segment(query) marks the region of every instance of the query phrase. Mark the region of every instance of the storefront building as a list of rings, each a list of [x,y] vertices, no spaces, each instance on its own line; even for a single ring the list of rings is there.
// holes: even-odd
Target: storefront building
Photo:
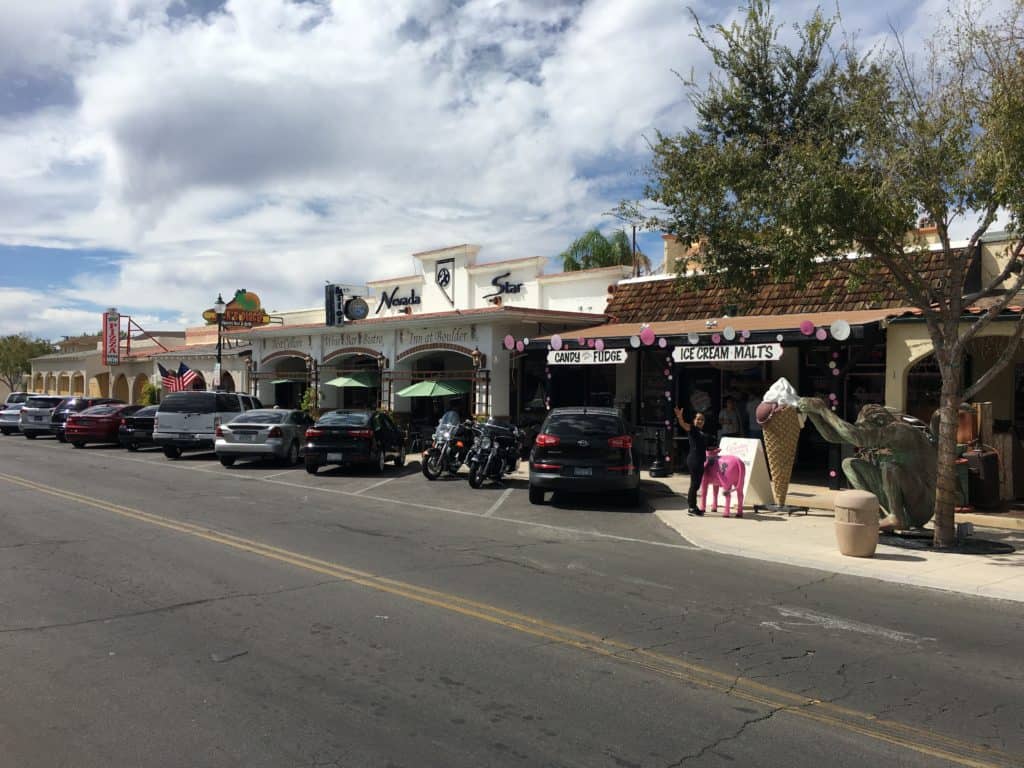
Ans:
[[[525,396],[517,371],[523,352],[505,349],[505,337],[519,340],[603,323],[610,288],[630,271],[628,266],[545,275],[543,256],[487,263],[477,262],[479,246],[465,245],[414,254],[417,274],[376,281],[348,292],[364,301],[365,318],[327,326],[325,308],[281,313],[281,324],[252,329],[253,375],[257,396],[264,402],[296,408],[308,389],[314,389],[320,409],[347,407],[382,407],[394,411],[397,421],[431,426],[443,409],[454,408],[466,414],[514,418]]]

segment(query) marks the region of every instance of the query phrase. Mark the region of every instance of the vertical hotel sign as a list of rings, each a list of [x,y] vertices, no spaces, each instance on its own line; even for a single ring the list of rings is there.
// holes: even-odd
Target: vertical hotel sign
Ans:
[[[106,311],[103,316],[103,353],[106,366],[115,366],[120,364],[120,316],[116,309],[111,308]]]

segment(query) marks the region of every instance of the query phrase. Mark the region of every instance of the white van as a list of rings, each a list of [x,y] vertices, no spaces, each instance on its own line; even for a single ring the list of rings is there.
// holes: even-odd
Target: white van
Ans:
[[[162,448],[166,457],[173,459],[180,457],[183,450],[213,450],[215,446],[215,434],[218,427],[244,411],[263,407],[258,399],[247,394],[203,391],[183,391],[168,394],[159,405],[155,419],[153,434],[153,442]]]

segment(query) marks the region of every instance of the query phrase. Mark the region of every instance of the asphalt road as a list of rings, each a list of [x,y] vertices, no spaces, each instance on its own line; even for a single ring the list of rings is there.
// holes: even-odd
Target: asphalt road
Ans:
[[[428,483],[413,462],[400,473],[322,472],[243,464],[226,470],[209,455],[168,461],[160,453],[70,446],[13,436],[0,439],[0,766],[614,766],[996,766],[1024,764],[1024,611],[1021,606],[715,555],[695,548],[642,509],[623,508],[613,499],[568,499],[532,508],[521,485],[472,490],[464,480]]]

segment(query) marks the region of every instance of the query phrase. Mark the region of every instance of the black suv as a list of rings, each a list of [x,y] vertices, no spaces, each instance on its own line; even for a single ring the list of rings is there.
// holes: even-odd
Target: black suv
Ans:
[[[95,405],[108,404],[123,404],[122,400],[109,398],[79,397],[66,398],[53,412],[51,419],[50,430],[61,443],[66,442],[65,429],[67,419],[70,414],[80,412]]]
[[[639,471],[633,453],[633,435],[616,408],[579,408],[557,408],[550,411],[536,438],[529,461],[529,501],[534,504],[543,504],[545,491],[595,492],[621,491],[628,495],[630,502],[639,503]]]

